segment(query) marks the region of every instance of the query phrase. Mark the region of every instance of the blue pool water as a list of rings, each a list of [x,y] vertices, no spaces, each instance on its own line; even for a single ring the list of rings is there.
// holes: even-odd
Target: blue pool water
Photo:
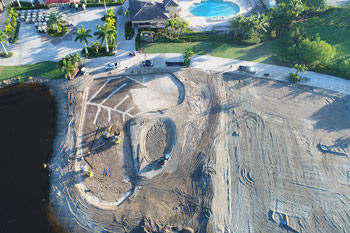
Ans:
[[[209,0],[207,1],[203,1],[200,3],[193,4],[189,9],[192,14],[196,16],[212,17],[213,16],[226,16],[233,15],[237,14],[240,10],[239,6],[233,2],[229,2],[220,0]]]

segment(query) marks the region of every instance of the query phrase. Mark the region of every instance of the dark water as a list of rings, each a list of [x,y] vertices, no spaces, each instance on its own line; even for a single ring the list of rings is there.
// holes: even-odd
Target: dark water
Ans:
[[[48,196],[49,180],[48,173],[43,167],[43,163],[48,163],[52,152],[52,143],[55,135],[56,121],[56,104],[50,90],[40,84],[22,84],[16,86],[0,89],[0,232],[13,233],[28,233],[26,232],[44,233],[65,232],[65,230],[56,220],[48,201]]]

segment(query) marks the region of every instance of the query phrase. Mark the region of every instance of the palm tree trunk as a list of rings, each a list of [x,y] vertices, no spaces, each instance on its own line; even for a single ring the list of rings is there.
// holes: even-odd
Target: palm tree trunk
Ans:
[[[84,42],[85,46],[85,53],[88,54],[87,46],[86,42]]]
[[[21,6],[20,1],[18,0],[17,1],[17,2],[19,6],[20,8]]]
[[[5,51],[6,55],[9,55],[3,43],[1,43],[2,46]]]
[[[106,43],[106,52],[109,53],[108,42],[107,38],[105,41]]]

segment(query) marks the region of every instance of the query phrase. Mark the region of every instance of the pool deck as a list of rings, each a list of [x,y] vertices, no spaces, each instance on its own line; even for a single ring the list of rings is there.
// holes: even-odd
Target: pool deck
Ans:
[[[189,22],[190,27],[194,30],[202,31],[213,30],[219,30],[228,29],[229,23],[229,22],[233,16],[222,21],[211,21],[205,17],[201,17],[195,16],[189,10],[192,4],[199,3],[202,1],[200,0],[195,0],[191,1],[185,0],[179,0],[179,4],[181,9],[180,13],[180,17],[185,19],[185,20]],[[228,2],[232,2],[238,5],[240,9],[240,11],[235,15],[246,15],[253,8],[248,6],[247,1],[243,0],[228,0]]]

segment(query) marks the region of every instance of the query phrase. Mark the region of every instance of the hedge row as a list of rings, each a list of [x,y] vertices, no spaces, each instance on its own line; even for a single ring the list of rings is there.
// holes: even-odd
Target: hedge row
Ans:
[[[0,52],[0,57],[4,57],[7,58],[12,56],[14,54],[12,52],[8,51],[8,55],[4,52]]]
[[[19,7],[18,3],[17,2],[17,1],[14,2],[9,4],[9,7],[13,7],[16,10],[20,10],[37,9],[47,9],[50,7],[45,5],[34,4],[34,6],[29,2],[24,2],[20,1],[20,3],[22,7]]]
[[[136,45],[136,51],[139,51],[140,47],[140,33],[142,32],[139,31],[137,36],[136,37],[135,41]]]
[[[10,43],[14,43],[18,40],[18,36],[20,27],[20,22],[21,21],[17,20],[15,31],[14,36],[8,40]]]
[[[350,80],[350,71],[348,72],[343,72],[339,70],[336,70],[325,67],[324,68],[316,67],[316,68],[312,70],[319,73],[321,73],[334,76],[340,77]]]
[[[82,7],[82,4],[85,4],[87,8],[88,7],[104,7],[104,3],[89,3],[89,1],[86,5],[83,1],[83,3],[79,3],[78,6],[81,7]],[[113,6],[122,5],[124,4],[126,0],[117,0],[117,2],[108,2],[107,1],[106,6]],[[72,6],[75,4],[71,3],[71,7]]]
[[[180,38],[171,39],[164,37],[157,37],[156,35],[154,42],[168,42],[183,43],[188,42],[209,41],[215,41],[219,42],[232,43],[246,45],[251,45],[256,44],[260,42],[260,38],[256,37],[250,39],[240,40],[234,40],[230,38],[230,35],[218,34],[195,34],[191,33],[190,35],[186,35],[186,34],[179,37]]]
[[[81,52],[83,56],[84,57],[93,58],[91,57],[96,57],[111,56],[115,55],[114,48],[116,47],[110,46],[109,49],[109,53],[106,52],[106,47],[104,46],[100,47],[100,48],[97,53],[96,51],[92,46],[88,46],[87,49],[88,49],[88,53],[86,56],[85,52],[85,48],[83,48]]]
[[[133,28],[132,27],[132,22],[130,21],[128,22],[126,22],[125,25],[125,39],[127,40],[131,40],[133,38],[134,34],[135,33]]]

